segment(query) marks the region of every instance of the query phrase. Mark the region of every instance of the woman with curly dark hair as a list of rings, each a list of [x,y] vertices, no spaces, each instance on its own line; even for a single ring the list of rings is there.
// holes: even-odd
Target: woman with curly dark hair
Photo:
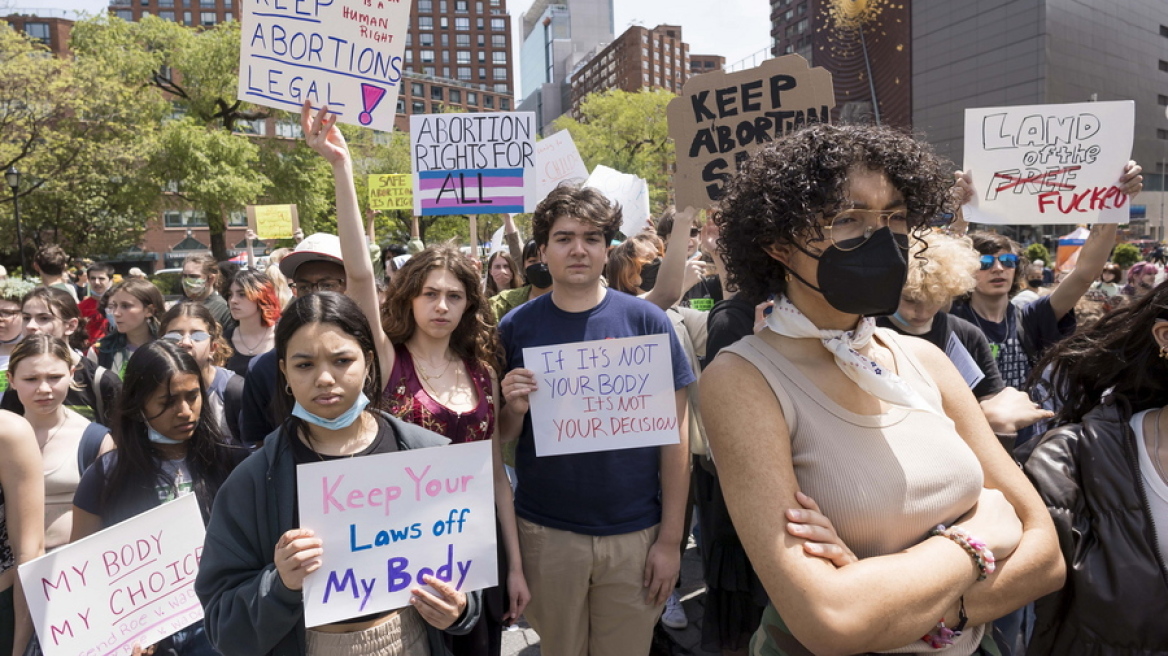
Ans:
[[[501,532],[500,579],[510,591],[509,605],[497,588],[484,591],[487,613],[468,635],[446,637],[452,652],[467,656],[499,656],[503,626],[518,619],[530,597],[522,569],[510,484],[503,470],[496,420],[498,412],[497,339],[477,267],[454,246],[432,246],[413,256],[393,277],[383,309],[379,308],[376,285],[353,185],[350,154],[334,117],[321,110],[313,119],[307,103],[302,112],[302,123],[308,144],[332,164],[337,193],[338,231],[346,271],[347,293],[363,310],[372,328],[381,371],[387,372],[384,394],[388,411],[400,419],[427,428],[457,443],[492,439],[495,453],[495,493]]]
[[[996,440],[959,373],[940,350],[922,340],[900,338],[871,319],[896,311],[907,272],[906,254],[911,240],[952,204],[952,178],[927,146],[887,127],[814,125],[784,138],[755,155],[728,186],[717,220],[730,283],[751,299],[776,298],[763,330],[726,348],[702,374],[702,413],[725,498],[738,534],[771,600],[750,646],[753,654],[899,652],[928,652],[941,647],[962,656],[993,648],[985,624],[1062,585],[1063,571],[1052,524],[1036,493]],[[836,559],[833,530],[854,557]]]
[[[1063,590],[1037,601],[1035,630],[1027,652],[1034,655],[1163,653],[1168,643],[1168,581],[1165,577],[1165,555],[1168,549],[1168,445],[1159,438],[1168,428],[1168,287],[1163,283],[1139,299],[1103,316],[1097,323],[1050,348],[1034,371],[1045,372],[1060,408],[1054,430],[1024,446],[1034,448],[1023,465],[1053,517],[1069,578]]]

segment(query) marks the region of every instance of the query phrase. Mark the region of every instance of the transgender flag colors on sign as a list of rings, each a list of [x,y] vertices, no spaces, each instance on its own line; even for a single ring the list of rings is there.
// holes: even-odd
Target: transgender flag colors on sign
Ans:
[[[415,115],[410,117],[411,161],[414,174],[414,214],[422,216],[465,214],[521,213],[533,211],[536,203],[536,182],[534,152],[535,127],[533,112]]]

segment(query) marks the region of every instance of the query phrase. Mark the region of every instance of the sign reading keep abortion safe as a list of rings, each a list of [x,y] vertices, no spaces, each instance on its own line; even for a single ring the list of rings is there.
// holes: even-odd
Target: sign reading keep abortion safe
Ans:
[[[403,67],[403,56],[411,4],[397,0],[242,0],[242,25],[238,96],[242,100],[272,108],[297,111],[307,99],[316,107],[327,104],[340,122],[363,126],[388,132],[392,130]]]
[[[680,439],[669,336],[664,334],[527,348],[522,351],[525,367],[535,373],[537,390],[529,396],[536,452],[539,457],[555,455],[677,444]]]
[[[990,224],[1041,224],[1126,223],[1130,217],[1129,199],[1118,182],[1131,155],[1134,135],[1134,102],[1128,101],[1103,102],[966,109],[964,167],[971,173],[976,194],[965,207],[966,221]]]
[[[414,173],[414,214],[421,216],[464,214],[520,213],[533,211],[536,204],[535,120],[533,112],[503,112],[493,113],[416,115],[410,116],[410,140],[412,169]]]
[[[145,648],[203,619],[203,610],[193,588],[206,534],[195,495],[189,494],[19,566],[19,573],[41,648],[47,656],[75,656],[79,654],[130,655],[135,642]]]
[[[491,442],[479,442],[299,465],[297,471],[301,527],[313,530],[324,543],[323,566],[304,579],[305,625],[311,627],[407,606],[415,586],[434,592],[422,580],[428,575],[447,582],[462,592],[497,585],[496,543]]]

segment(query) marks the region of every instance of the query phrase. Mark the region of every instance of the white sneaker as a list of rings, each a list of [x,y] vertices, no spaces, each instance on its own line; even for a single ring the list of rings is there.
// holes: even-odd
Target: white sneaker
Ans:
[[[670,629],[681,630],[687,628],[689,622],[677,592],[673,592],[667,600],[660,622]]]

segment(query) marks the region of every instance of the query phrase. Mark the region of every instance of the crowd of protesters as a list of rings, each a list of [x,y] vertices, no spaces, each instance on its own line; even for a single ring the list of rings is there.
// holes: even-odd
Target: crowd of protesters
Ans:
[[[728,655],[865,654],[1168,654],[1168,444],[1168,286],[1152,261],[1123,270],[1108,261],[1117,237],[1115,225],[1094,226],[1074,265],[1056,283],[1008,237],[945,222],[979,187],[973,175],[953,171],[920,141],[885,127],[811,125],[772,144],[745,162],[713,212],[668,211],[641,234],[621,235],[622,211],[597,190],[561,184],[535,208],[526,245],[509,216],[504,244],[481,262],[450,243],[383,250],[382,263],[373,263],[354,185],[353,161],[334,116],[303,108],[305,141],[333,168],[338,234],[311,234],[261,267],[229,272],[208,255],[189,256],[182,267],[182,297],[169,305],[151,280],[90,263],[72,284],[64,250],[48,245],[35,255],[36,281],[0,279],[0,605],[0,654],[21,655],[36,637],[15,566],[182,496],[194,493],[208,531],[195,586],[206,617],[140,654],[498,656],[505,628],[526,618],[548,656],[644,656],[659,625],[677,630],[700,618],[704,649]],[[331,547],[298,520],[296,465],[479,441],[492,442],[498,587],[471,591],[427,575],[404,608],[306,628],[302,589]],[[673,445],[539,457],[529,397],[542,383],[524,360],[525,348],[665,334],[679,429]],[[692,534],[701,555],[706,603],[688,611],[679,598],[680,561]],[[1116,178],[1128,195],[1143,188],[1140,167],[1131,162]],[[1091,301],[1110,310],[1089,321],[1076,309]]]

